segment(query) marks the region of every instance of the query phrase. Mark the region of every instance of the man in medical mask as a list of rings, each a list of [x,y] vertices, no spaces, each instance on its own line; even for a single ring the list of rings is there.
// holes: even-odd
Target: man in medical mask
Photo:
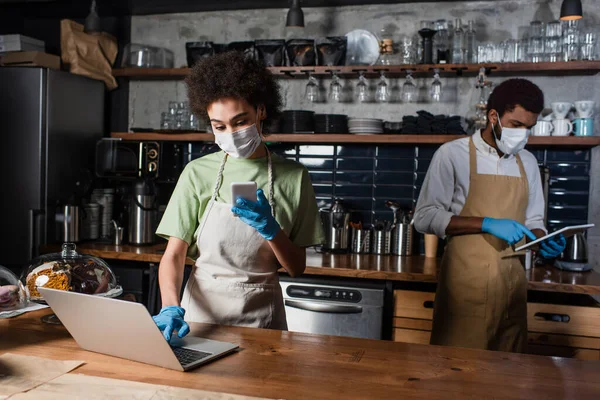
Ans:
[[[526,240],[533,240],[546,234],[543,221],[545,206],[538,164],[534,156],[524,149],[532,128],[544,106],[543,93],[536,85],[526,79],[510,79],[497,86],[489,98],[487,108],[488,123],[484,129],[467,138],[459,139],[444,145],[434,155],[422,187],[415,215],[415,227],[420,232],[434,234],[441,238],[448,237],[437,286],[431,344],[519,352],[523,352],[527,341],[527,281],[524,270],[522,254],[514,252],[513,247]],[[555,240],[547,240],[541,244],[540,256],[550,259],[557,257],[564,249],[566,240],[562,236]]]

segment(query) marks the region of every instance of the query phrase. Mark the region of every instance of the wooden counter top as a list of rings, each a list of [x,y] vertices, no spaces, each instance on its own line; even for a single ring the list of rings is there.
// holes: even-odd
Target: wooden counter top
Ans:
[[[315,335],[257,329],[191,324],[191,334],[239,344],[240,351],[187,373],[173,371],[81,350],[62,326],[47,325],[40,322],[40,317],[50,312],[42,310],[11,319],[0,320],[0,354],[7,352],[63,360],[84,360],[85,364],[72,372],[87,375],[205,390],[272,398],[299,399],[396,399],[404,398],[431,399],[480,399],[484,398],[505,399],[587,399],[600,398],[600,370],[597,362],[476,350]]]
[[[304,275],[319,275],[323,276],[386,280],[401,282],[427,282],[436,283],[440,264],[440,260],[416,256],[405,257],[349,254],[335,254],[319,253],[309,248],[307,252],[307,267]],[[538,266],[526,272],[530,290],[600,295],[600,273],[596,271],[582,272],[583,273],[561,271],[551,266]],[[83,243],[78,246],[78,251],[100,257],[109,260],[122,260],[160,263],[165,244],[146,246],[136,246],[128,245],[116,246],[108,244],[94,243]],[[185,263],[193,266],[194,260],[188,258]],[[50,251],[57,251],[54,246]]]

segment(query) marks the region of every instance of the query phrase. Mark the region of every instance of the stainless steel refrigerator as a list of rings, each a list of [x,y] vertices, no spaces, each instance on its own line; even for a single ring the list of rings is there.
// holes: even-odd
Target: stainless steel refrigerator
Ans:
[[[104,134],[104,102],[105,90],[102,82],[56,70],[32,67],[0,67],[0,264],[15,270],[21,269],[38,251],[39,246],[55,239],[54,221],[56,204],[72,195],[76,181],[85,167],[93,170],[95,144]]]

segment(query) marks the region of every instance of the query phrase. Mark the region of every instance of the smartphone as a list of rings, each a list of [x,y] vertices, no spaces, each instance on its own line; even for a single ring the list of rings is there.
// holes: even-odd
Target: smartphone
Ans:
[[[257,182],[232,182],[231,185],[231,197],[232,205],[235,205],[238,198],[242,198],[249,201],[257,202]]]

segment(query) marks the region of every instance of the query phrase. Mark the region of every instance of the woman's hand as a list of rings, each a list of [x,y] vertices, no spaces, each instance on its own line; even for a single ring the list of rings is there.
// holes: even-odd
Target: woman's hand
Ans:
[[[293,277],[300,275],[304,272],[306,265],[306,250],[295,245],[282,230],[272,214],[272,210],[263,192],[260,188],[257,192],[257,197],[258,201],[256,203],[242,199],[237,199],[236,206],[232,208],[232,212],[238,216],[243,222],[256,229],[268,242],[281,266]]]
[[[231,211],[240,218],[243,222],[257,230],[265,240],[270,241],[274,239],[277,234],[281,229],[279,225],[272,214],[272,210],[264,194],[263,190],[259,189],[257,192],[257,196],[258,202],[254,202],[239,198],[236,201],[236,206],[232,207]]]

